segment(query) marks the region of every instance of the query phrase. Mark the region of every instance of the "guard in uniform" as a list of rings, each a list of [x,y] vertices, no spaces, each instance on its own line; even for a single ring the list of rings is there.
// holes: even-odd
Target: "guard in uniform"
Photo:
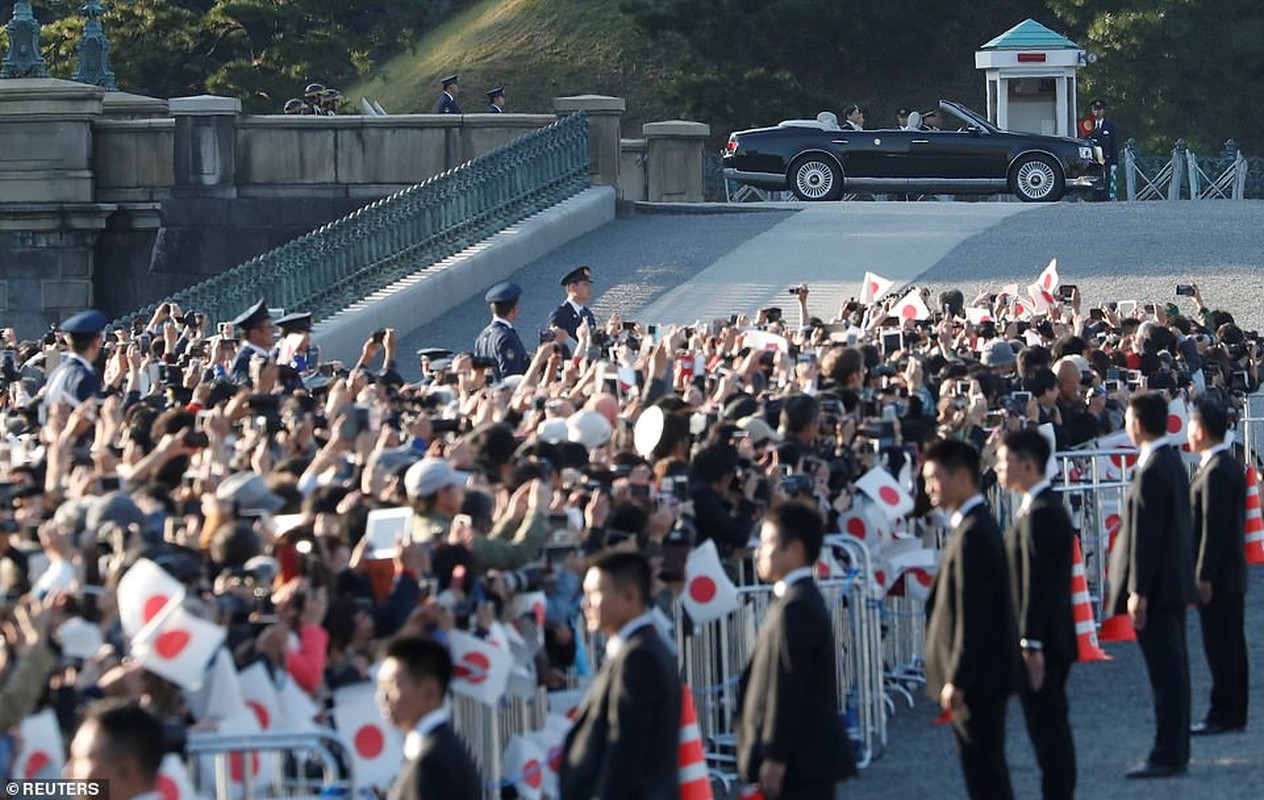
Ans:
[[[434,113],[445,114],[461,114],[462,112],[456,100],[456,96],[459,90],[457,74],[452,74],[442,79],[443,90],[436,104]]]
[[[1089,142],[1101,148],[1104,158],[1104,186],[1092,193],[1095,201],[1106,201],[1110,199],[1110,185],[1118,160],[1118,135],[1113,122],[1106,118],[1107,105],[1103,99],[1094,99],[1089,106],[1093,119],[1094,128],[1091,134],[1087,137]]]
[[[265,301],[262,299],[233,320],[233,324],[242,330],[241,345],[233,362],[229,377],[233,381],[240,384],[247,384],[251,381],[250,366],[252,358],[256,356],[271,360],[275,340],[274,323],[269,314]]]
[[[302,374],[317,367],[317,352],[311,341],[312,315],[308,313],[290,313],[275,322],[280,331],[282,337],[273,352],[273,356],[279,365],[289,367]]]
[[[485,295],[485,300],[489,305],[493,320],[479,334],[474,345],[474,355],[491,359],[496,363],[492,371],[494,381],[500,381],[509,376],[525,374],[528,366],[527,351],[514,327],[519,311],[519,301],[522,291],[521,287],[511,282],[503,282],[492,287]]]
[[[598,325],[592,311],[584,305],[592,296],[592,280],[591,271],[588,266],[582,266],[569,273],[561,279],[561,285],[566,288],[567,298],[550,316],[548,322],[549,327],[566,333],[572,343],[576,340],[578,328],[582,323],[587,322],[590,331],[595,331]]]
[[[488,98],[489,104],[488,113],[502,113],[506,100],[503,86],[497,86],[486,93]]]
[[[60,328],[69,337],[70,350],[49,377],[41,409],[42,415],[46,418],[47,410],[57,404],[64,402],[74,407],[99,394],[102,387],[101,380],[93,365],[104,344],[103,331],[107,323],[106,315],[96,310],[87,310],[69,317]]]

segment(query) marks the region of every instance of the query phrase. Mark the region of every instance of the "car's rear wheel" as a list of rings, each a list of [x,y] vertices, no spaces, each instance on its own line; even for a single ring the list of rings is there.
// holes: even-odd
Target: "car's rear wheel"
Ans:
[[[1065,181],[1060,166],[1047,156],[1036,154],[1031,154],[1019,158],[1011,169],[1011,186],[1014,193],[1024,202],[1053,202],[1061,199],[1064,193]]]
[[[806,154],[797,158],[792,162],[789,172],[789,185],[796,197],[805,201],[821,201],[836,200],[842,195],[843,181],[841,171],[833,160],[820,154]]]

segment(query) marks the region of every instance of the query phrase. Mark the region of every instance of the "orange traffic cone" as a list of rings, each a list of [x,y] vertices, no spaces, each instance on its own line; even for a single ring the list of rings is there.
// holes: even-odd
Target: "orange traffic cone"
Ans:
[[[682,693],[682,706],[680,740],[678,757],[680,800],[714,800],[703,749],[702,741],[691,690],[688,685],[684,685]]]
[[[1098,633],[1098,642],[1103,643],[1127,642],[1136,640],[1136,633],[1130,618],[1125,614],[1119,614],[1106,618],[1103,622]]]
[[[1251,564],[1264,564],[1264,516],[1261,512],[1261,500],[1259,486],[1259,477],[1254,465],[1247,466],[1246,477],[1246,509],[1245,532],[1245,546],[1247,562]]]
[[[1071,595],[1078,650],[1078,661],[1092,661],[1111,660],[1110,656],[1100,648],[1097,636],[1096,624],[1088,591],[1087,581],[1081,547],[1078,539],[1073,537],[1073,559],[1071,581]]]

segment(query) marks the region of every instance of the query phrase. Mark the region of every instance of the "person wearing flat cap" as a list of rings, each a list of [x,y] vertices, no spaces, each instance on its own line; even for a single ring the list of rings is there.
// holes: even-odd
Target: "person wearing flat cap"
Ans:
[[[474,355],[494,360],[493,379],[498,382],[509,376],[525,374],[528,364],[527,351],[514,327],[514,323],[518,316],[521,287],[511,282],[504,282],[491,287],[484,296],[492,315],[492,320],[480,333],[474,342]]]
[[[486,93],[488,98],[489,104],[488,113],[502,113],[506,100],[504,89],[502,86],[497,86]]]
[[[434,113],[443,114],[461,114],[462,112],[456,100],[459,88],[457,74],[453,74],[443,78],[441,82],[443,90],[436,103]]]
[[[274,355],[279,365],[289,367],[301,374],[317,366],[317,355],[311,341],[312,317],[311,313],[290,313],[275,322],[280,331],[281,339],[274,351]]]
[[[69,338],[70,349],[66,356],[52,372],[46,385],[42,410],[46,410],[63,401],[74,407],[99,394],[102,387],[101,380],[93,365],[104,344],[103,331],[107,323],[106,315],[96,310],[87,310],[69,317],[60,328]]]
[[[582,266],[572,271],[561,279],[561,285],[566,288],[567,298],[549,317],[548,326],[558,332],[564,332],[571,342],[576,340],[578,329],[582,323],[587,322],[590,332],[596,330],[597,324],[593,313],[585,305],[592,296],[592,280],[591,271],[588,266]],[[562,339],[563,344],[568,343]]]
[[[1090,105],[1094,128],[1091,134],[1087,137],[1089,142],[1101,148],[1103,154],[1106,179],[1102,186],[1092,192],[1095,201],[1105,201],[1110,199],[1110,180],[1118,162],[1118,135],[1114,124],[1107,116],[1107,103],[1102,99],[1093,99]]]
[[[264,300],[261,299],[231,322],[242,331],[241,344],[230,370],[230,379],[239,384],[251,382],[251,358],[258,357],[270,360],[275,342],[274,324]]]

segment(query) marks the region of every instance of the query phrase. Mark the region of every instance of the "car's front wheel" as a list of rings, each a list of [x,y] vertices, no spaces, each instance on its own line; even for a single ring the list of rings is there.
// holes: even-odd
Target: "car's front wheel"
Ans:
[[[796,197],[805,201],[822,201],[835,200],[842,196],[843,181],[841,172],[836,164],[826,156],[815,154],[806,154],[795,159],[789,170],[789,185]]]
[[[1031,154],[1022,157],[1016,161],[1011,170],[1011,186],[1014,193],[1024,202],[1055,202],[1063,197],[1065,182],[1060,166],[1047,156],[1036,154]]]

